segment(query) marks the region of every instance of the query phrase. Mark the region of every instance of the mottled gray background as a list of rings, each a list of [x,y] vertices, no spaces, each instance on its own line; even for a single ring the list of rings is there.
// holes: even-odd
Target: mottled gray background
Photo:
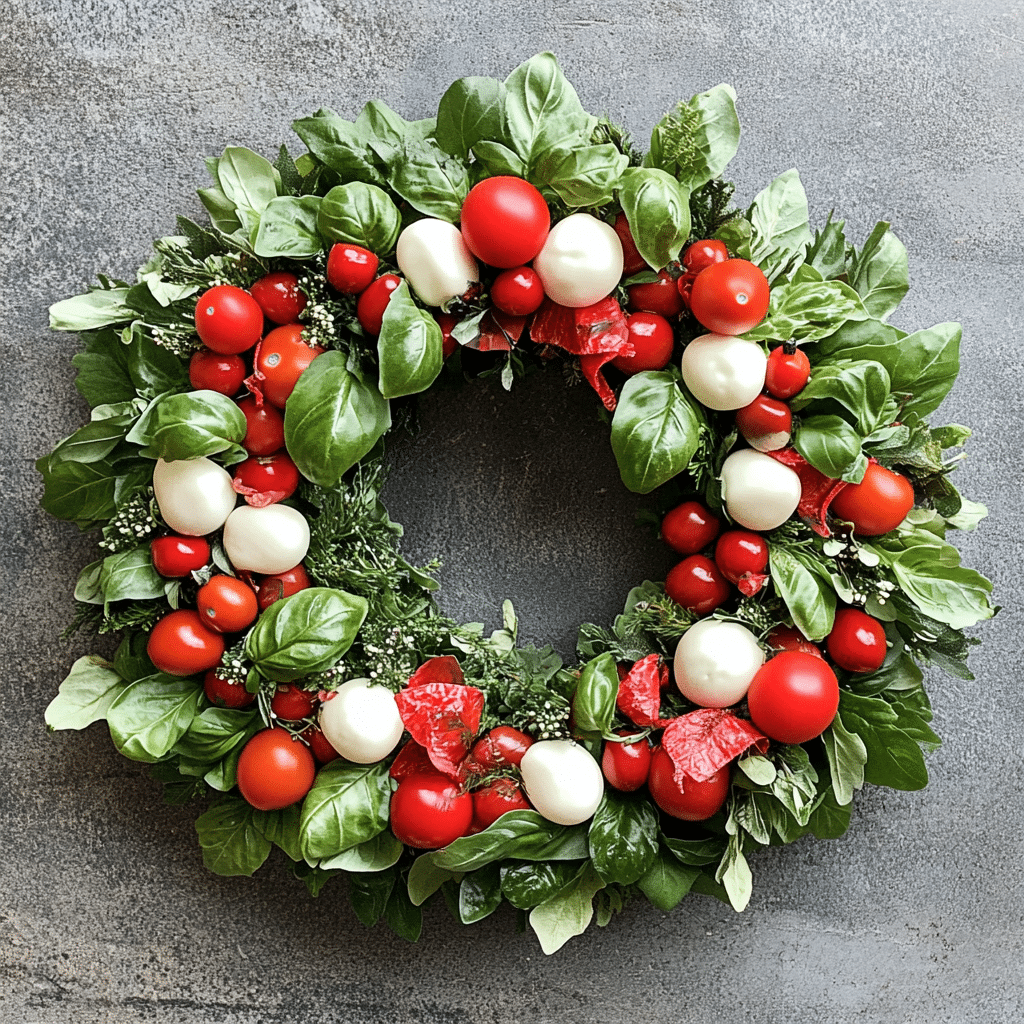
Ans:
[[[0,1016],[4,1022],[474,1022],[998,1022],[1018,1020],[1022,994],[1021,569],[1021,298],[1024,275],[1023,105],[1024,5],[993,1],[704,0],[423,4],[398,2],[18,0],[0,5],[0,340],[5,447],[1,467],[3,583]],[[776,173],[798,165],[819,221],[835,206],[857,239],[885,216],[909,248],[914,289],[895,320],[909,330],[947,319],[964,322],[964,374],[940,413],[976,427],[960,485],[994,515],[961,543],[967,560],[994,578],[1003,613],[982,630],[973,683],[931,679],[941,750],[930,758],[932,785],[919,794],[869,790],[857,801],[852,834],[831,844],[808,841],[755,858],[755,896],[744,916],[700,896],[665,916],[638,901],[603,931],[593,930],[548,960],[505,912],[471,929],[454,928],[443,908],[428,912],[423,942],[410,947],[382,929],[366,932],[336,891],[313,900],[272,863],[253,880],[223,880],[203,870],[190,808],[166,808],[144,770],[116,755],[102,727],[48,737],[41,716],[67,666],[95,643],[55,639],[70,616],[76,569],[94,556],[90,541],[41,514],[32,460],[82,421],[86,410],[71,386],[72,338],[46,331],[46,306],[81,289],[98,270],[128,277],[178,211],[197,213],[203,156],[237,143],[271,154],[294,120],[325,103],[352,117],[365,99],[380,96],[408,117],[428,116],[449,81],[466,74],[504,75],[527,55],[553,48],[588,108],[622,120],[640,140],[673,101],[727,80],[738,89],[745,141],[730,171],[746,201]],[[527,637],[569,649],[580,618],[609,619],[636,578],[665,569],[658,545],[633,527],[634,502],[622,493],[588,394],[541,379],[509,397],[489,390],[431,397],[418,441],[400,450],[389,494],[416,556],[444,555],[446,610],[497,625],[501,597],[515,599]]]

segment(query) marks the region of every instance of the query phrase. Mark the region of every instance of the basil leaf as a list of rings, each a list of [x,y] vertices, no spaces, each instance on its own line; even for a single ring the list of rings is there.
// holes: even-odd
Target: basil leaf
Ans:
[[[252,246],[256,255],[262,257],[277,257],[302,258],[312,256],[320,252],[323,247],[317,228],[317,217],[322,200],[320,196],[308,195],[300,197],[283,196],[273,199],[260,216],[258,231]]]
[[[389,182],[393,189],[415,209],[428,216],[438,218],[454,224],[460,220],[462,205],[469,191],[469,177],[467,169],[460,159],[449,154],[432,142],[405,139],[392,164]]]
[[[861,437],[857,430],[838,415],[817,415],[802,419],[793,439],[794,448],[815,468],[829,477],[857,483],[862,479],[867,465],[866,457],[861,453]]]
[[[688,840],[678,839],[662,836],[661,843],[673,856],[683,864],[689,866],[702,867],[719,861],[724,854],[726,845],[724,837],[709,837],[704,839]]]
[[[145,762],[156,762],[165,757],[188,729],[197,712],[199,703],[203,696],[203,686],[194,679],[181,679],[159,673],[130,684],[113,700],[107,712],[107,720],[113,742],[119,753],[133,760]]]
[[[623,172],[619,189],[619,200],[626,215],[637,249],[651,267],[658,269],[679,258],[681,248],[689,236],[690,226],[689,193],[669,174],[655,168],[630,167]]]
[[[696,404],[683,393],[672,373],[663,371],[644,371],[629,378],[622,391],[612,420],[611,443],[623,482],[628,489],[645,495],[686,469],[700,442],[704,426],[703,417]]]
[[[927,784],[928,777],[922,753],[917,741],[909,736],[900,726],[900,717],[890,704],[882,698],[861,696],[840,690],[840,712],[845,727],[860,737],[865,747],[867,758],[864,770],[865,781],[875,785],[882,785],[901,790],[919,790]]]
[[[156,670],[149,657],[147,649],[148,641],[148,633],[134,632],[125,636],[115,652],[113,669],[126,681],[133,682],[141,678],[155,674]]]
[[[43,476],[44,492],[40,503],[45,511],[57,518],[71,521],[85,529],[98,522],[112,518],[116,510],[114,501],[115,471],[108,461],[84,463],[53,460],[51,456],[45,456],[36,462],[36,468]]]
[[[187,731],[175,745],[174,752],[186,760],[198,763],[212,764],[220,761],[242,745],[263,726],[260,717],[255,710],[246,711],[215,707],[209,707],[200,712],[191,722]]]
[[[831,280],[846,274],[846,258],[847,242],[844,233],[845,221],[832,221],[831,211],[825,225],[817,231],[805,254],[805,266],[809,266],[818,271],[824,280]]]
[[[407,888],[411,901],[418,906],[426,902],[444,883],[459,877],[458,873],[437,867],[429,855],[425,854],[417,857],[410,866],[407,878]]]
[[[895,329],[876,320],[849,321],[818,343],[815,352],[821,362],[828,363],[840,360],[870,360],[881,363],[890,373],[896,361],[895,347],[901,336]]]
[[[486,171],[488,176],[499,175],[509,175],[517,177],[526,177],[526,165],[519,156],[502,143],[487,140],[483,140],[473,145],[473,152],[477,160]]]
[[[769,308],[765,320],[742,336],[751,341],[772,340],[804,342],[816,341],[833,333],[848,320],[866,320],[867,314],[856,292],[842,281],[806,281],[800,282],[777,283],[771,290]]]
[[[404,888],[396,885],[392,890],[385,907],[384,916],[385,923],[395,934],[409,942],[416,942],[421,934],[422,924],[422,913],[419,907],[412,904]]]
[[[343,182],[361,181],[382,184],[383,180],[371,159],[366,136],[355,124],[342,118],[332,111],[324,109],[311,117],[293,122],[293,129],[312,154],[341,178]]]
[[[797,628],[809,639],[817,641],[825,638],[832,631],[836,606],[836,595],[829,578],[812,555],[774,543],[769,543],[770,572],[773,585],[789,611]]]
[[[903,337],[894,348],[895,364],[887,365],[892,381],[892,391],[907,393],[911,396],[902,408],[904,413],[913,412],[923,418],[935,411],[954,383],[959,371],[959,351],[963,328],[957,323],[944,323]]]
[[[375,926],[383,916],[392,892],[395,886],[396,872],[391,869],[381,873],[353,875],[348,881],[349,897],[354,911],[361,922],[368,928]]]
[[[923,613],[956,629],[964,629],[992,617],[994,611],[989,602],[992,583],[975,571],[959,566],[959,553],[952,545],[942,544],[939,549],[924,545],[914,546],[887,560],[901,588]]]
[[[750,260],[759,265],[771,282],[789,264],[802,258],[804,248],[811,241],[808,210],[806,195],[798,173],[794,168],[780,175],[755,197],[748,214],[752,229]]]
[[[163,597],[166,581],[154,568],[149,545],[104,557],[100,573],[99,586],[106,604],[122,600],[151,600]]]
[[[616,698],[619,687],[619,679],[615,662],[610,653],[605,653],[583,665],[572,703],[576,727],[584,732],[603,736],[611,731],[611,726],[616,707]]]
[[[821,798],[809,819],[808,826],[812,833],[819,839],[832,839],[841,837],[849,828],[852,815],[852,804],[840,805],[836,799],[835,794],[832,790],[825,790]]]
[[[660,848],[650,866],[637,883],[639,889],[656,909],[666,912],[673,910],[688,893],[700,872],[699,868],[686,867],[679,863],[671,854]]]
[[[250,876],[266,861],[271,849],[271,844],[254,825],[254,817],[258,812],[241,798],[228,798],[217,803],[197,819],[196,828],[203,853],[204,864],[208,870],[223,876]]]
[[[389,830],[385,829],[372,838],[353,846],[341,853],[321,861],[320,867],[329,870],[342,870],[354,873],[376,873],[391,867],[400,860],[404,851],[404,846]]]
[[[467,875],[462,879],[459,889],[459,915],[463,924],[473,924],[490,916],[502,903],[502,894],[500,870],[497,864],[491,864]]]
[[[353,182],[346,185],[334,187],[325,195],[319,208],[317,223],[319,232],[328,243],[351,243],[362,247],[382,257],[393,250],[401,229],[401,216],[393,201],[381,188],[361,182]]]
[[[241,461],[249,456],[241,444],[246,434],[246,419],[238,405],[225,395],[209,390],[201,390],[180,394],[164,395],[154,400],[127,435],[127,440],[142,447],[141,456],[168,461],[187,460],[226,452],[228,463]]]
[[[638,881],[650,867],[658,852],[658,816],[649,800],[634,794],[622,794],[606,786],[604,797],[595,814],[589,830],[589,847],[594,868],[606,883],[631,884]]]
[[[99,289],[55,303],[49,307],[49,327],[54,330],[77,332],[94,330],[112,325],[125,324],[134,319],[134,312],[126,302],[128,291],[127,286],[108,289]]]
[[[391,424],[390,407],[372,382],[360,380],[346,368],[347,358],[342,352],[328,351],[315,358],[299,379],[286,404],[284,426],[287,449],[302,474],[314,483],[324,487],[335,487],[346,472],[371,450]]]
[[[149,339],[140,335],[133,337],[128,345],[124,346],[127,370],[138,394],[146,398],[152,398],[165,393],[185,390],[191,388],[186,364],[171,352],[152,343]],[[114,399],[107,398],[108,403]]]
[[[748,904],[752,893],[752,877],[749,865],[743,852],[740,834],[736,833],[729,838],[726,852],[715,873],[715,880],[723,885],[730,903],[735,911],[742,912]]]
[[[844,361],[816,367],[804,389],[792,398],[791,406],[795,412],[804,408],[815,400],[828,399],[836,401],[857,417],[857,425],[862,435],[867,436],[878,426],[890,392],[888,372],[880,363],[864,360],[860,361]]]
[[[136,390],[128,370],[127,352],[117,333],[109,329],[87,334],[85,351],[72,356],[72,364],[77,370],[75,385],[91,407],[113,402],[130,401],[136,397]]]
[[[440,326],[434,318],[415,305],[411,298],[407,282],[403,281],[392,294],[384,312],[377,348],[379,356],[381,394],[387,399],[418,393],[427,389],[437,377],[443,366],[443,339]]]
[[[887,222],[879,222],[872,231],[861,250],[855,252],[848,269],[849,282],[861,296],[868,312],[872,317],[884,321],[898,306],[909,288],[908,261],[906,248],[891,231]]]
[[[864,781],[864,766],[867,761],[867,749],[862,739],[857,733],[848,731],[842,721],[841,714],[837,714],[831,725],[822,735],[828,758],[834,794],[838,804],[844,806],[851,803],[855,791],[862,788]]]
[[[593,918],[593,898],[604,886],[597,874],[590,868],[568,890],[534,908],[529,914],[529,924],[537,936],[543,952],[550,956],[559,949],[571,938],[584,932]]]
[[[575,881],[582,871],[581,864],[569,862],[539,863],[519,863],[512,861],[500,867],[500,891],[511,905],[521,910],[530,909],[555,897]]]
[[[370,765],[356,765],[338,759],[322,767],[303,802],[300,826],[300,843],[303,856],[311,863],[321,858],[330,858],[370,840],[387,828],[390,789],[387,766],[381,763]]]
[[[224,195],[235,207],[251,211],[257,215],[261,214],[277,196],[277,176],[271,163],[260,155],[244,147],[227,147],[217,162],[217,180]]]
[[[236,213],[236,205],[218,185],[196,189],[197,193],[210,218],[210,222],[214,228],[228,235],[241,230],[242,225]]]
[[[598,145],[571,147],[554,147],[546,151],[539,161],[533,177],[555,192],[569,208],[603,205],[611,201],[622,176],[629,163],[628,157],[623,154],[611,143]]]
[[[253,816],[253,824],[264,838],[281,848],[294,863],[303,862],[299,841],[299,827],[301,808],[299,804],[293,804],[285,808],[274,811],[257,811]]]
[[[95,420],[87,424],[59,443],[49,456],[50,463],[65,462],[90,463],[102,461],[108,457],[126,436],[128,417],[112,417],[108,419]]]
[[[440,100],[437,113],[435,137],[438,144],[447,152],[465,160],[473,147],[483,140],[500,140],[504,135],[504,86],[495,79],[486,77],[467,77],[455,81],[446,91]]]
[[[67,676],[61,683],[57,694],[45,709],[44,718],[47,727],[52,730],[83,729],[94,722],[104,720],[110,706],[125,688],[127,684],[108,662],[96,655],[87,655],[76,660]]]
[[[368,612],[367,602],[363,598],[325,587],[313,587],[277,601],[262,613],[245,640],[245,655],[265,678],[280,682],[288,682],[332,667],[351,645]]]

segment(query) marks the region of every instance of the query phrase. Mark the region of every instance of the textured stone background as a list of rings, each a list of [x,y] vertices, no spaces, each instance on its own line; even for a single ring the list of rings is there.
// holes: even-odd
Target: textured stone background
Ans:
[[[0,337],[6,445],[0,465],[5,628],[1,691],[0,1019],[29,1024],[116,1022],[612,1022],[620,1020],[754,1022],[999,1022],[1017,1020],[1022,1001],[1022,784],[1020,671],[1022,523],[1020,283],[1024,274],[1024,8],[1018,0],[863,0],[706,0],[702,3],[521,0],[517,5],[176,0],[14,0],[0,8]],[[964,375],[940,412],[977,430],[959,484],[994,513],[962,546],[967,560],[994,578],[1003,613],[981,631],[974,683],[932,679],[937,725],[947,744],[929,760],[933,782],[923,793],[864,792],[847,839],[769,851],[754,860],[756,895],[744,916],[698,896],[667,916],[637,902],[604,931],[593,930],[548,961],[504,912],[468,931],[452,927],[443,908],[427,913],[424,942],[411,948],[381,929],[366,933],[337,892],[314,901],[272,865],[253,880],[222,880],[203,870],[190,808],[167,808],[143,769],[116,756],[101,725],[80,734],[45,735],[41,714],[71,660],[95,646],[86,637],[60,643],[77,568],[93,557],[91,542],[41,514],[32,460],[85,417],[70,380],[74,339],[46,331],[46,306],[81,289],[97,270],[127,277],[179,212],[196,211],[203,156],[237,143],[271,153],[295,119],[325,103],[352,117],[363,100],[379,95],[409,117],[427,117],[448,82],[467,73],[503,76],[523,58],[550,47],[590,108],[622,120],[640,140],[671,103],[724,79],[737,87],[746,137],[731,172],[743,200],[788,166],[800,167],[818,221],[834,206],[860,239],[880,216],[891,220],[910,251],[914,289],[895,320],[909,330],[946,319],[964,322]],[[420,437],[399,452],[390,498],[416,556],[444,555],[447,611],[496,624],[501,597],[515,598],[528,639],[550,638],[567,651],[580,618],[609,619],[640,574],[664,571],[664,555],[631,525],[634,507],[619,485],[589,398],[542,379],[510,397],[486,391],[430,399]]]

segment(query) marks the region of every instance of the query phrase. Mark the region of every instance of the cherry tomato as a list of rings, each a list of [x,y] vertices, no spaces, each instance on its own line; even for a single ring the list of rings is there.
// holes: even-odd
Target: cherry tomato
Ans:
[[[769,305],[769,288],[767,280],[761,270],[751,262],[740,259],[730,259],[720,263],[713,263],[699,273],[693,283],[690,300],[690,309],[698,321],[712,332],[727,336],[738,335],[752,329],[764,319]]]
[[[527,749],[532,745],[533,741],[531,737],[509,726],[496,726],[474,744],[469,757],[483,773],[512,765],[518,766]]]
[[[470,830],[475,833],[486,829],[508,811],[532,809],[519,784],[510,778],[498,778],[471,792],[473,812]]]
[[[457,784],[440,773],[423,773],[409,776],[401,781],[390,802],[390,822],[393,833],[405,845],[420,849],[442,848],[468,832],[473,818],[473,800],[469,793],[462,792]]]
[[[462,319],[454,314],[436,313],[435,318],[442,331],[442,351],[443,359],[447,360],[455,351],[458,347],[458,341],[451,335],[454,328]]]
[[[197,595],[197,605],[200,616],[207,627],[221,633],[231,633],[243,631],[256,620],[259,612],[256,595],[250,586],[241,580],[227,575],[216,575],[200,588]]]
[[[695,241],[684,251],[681,262],[686,272],[695,276],[703,270],[715,263],[725,262],[729,257],[727,248],[723,242],[713,239]]]
[[[878,620],[858,609],[844,607],[836,612],[833,628],[826,639],[826,644],[829,655],[836,664],[850,672],[857,673],[870,673],[880,668],[887,654],[887,646],[884,628]]]
[[[686,775],[681,789],[674,778],[674,766],[670,757],[660,745],[653,749],[647,783],[650,793],[658,807],[668,815],[684,821],[702,821],[711,817],[721,809],[728,795],[730,775],[728,766],[722,768],[706,781],[698,782]]]
[[[245,363],[240,356],[233,354],[221,354],[204,347],[193,354],[189,363],[189,381],[195,390],[210,390],[232,398],[239,390],[246,375]]]
[[[250,488],[259,495],[273,494],[273,501],[281,501],[291,496],[297,488],[300,480],[300,474],[293,460],[284,451],[273,455],[248,458],[234,467],[233,483],[240,494],[246,494],[248,502],[250,496],[245,491],[238,488]]]
[[[286,402],[299,378],[315,357],[325,351],[320,346],[308,346],[302,338],[302,326],[297,323],[274,328],[262,341],[255,369],[265,377],[261,385],[265,399],[279,408],[284,408]]]
[[[722,534],[717,541],[714,559],[723,576],[732,583],[737,583],[745,574],[762,574],[767,566],[769,557],[768,545],[759,533],[742,530],[729,530]]]
[[[633,356],[621,355],[617,356],[610,362],[614,367],[627,375],[631,375],[647,370],[662,370],[671,360],[675,340],[671,325],[665,318],[655,313],[638,312],[630,314],[627,318],[628,340],[634,351]]]
[[[257,598],[259,609],[263,611],[276,601],[310,587],[311,583],[303,565],[300,564],[282,573],[264,576],[260,582]]]
[[[785,346],[778,346],[769,353],[766,370],[765,387],[772,396],[779,399],[788,399],[802,390],[809,380],[810,372],[810,363],[806,354],[799,348],[787,353]]]
[[[688,557],[670,570],[664,583],[667,595],[678,604],[700,616],[705,616],[725,602],[731,593],[731,588],[713,561],[705,556],[697,554]]]
[[[651,269],[637,249],[625,212],[620,212],[616,217],[613,227],[621,242],[623,254],[623,276],[628,278],[642,271]]]
[[[792,423],[792,414],[789,406],[783,402],[763,394],[756,397],[750,404],[736,410],[736,425],[743,437],[757,450],[762,452],[779,450],[787,445],[791,437]]]
[[[504,312],[514,316],[526,316],[536,311],[544,300],[545,294],[539,275],[530,267],[524,266],[503,271],[496,278],[491,288],[491,299],[495,307]]]
[[[160,575],[169,578],[184,578],[210,563],[210,546],[204,537],[170,535],[151,540],[151,555],[154,567]]]
[[[602,771],[608,783],[616,789],[625,792],[632,792],[646,784],[651,760],[651,749],[649,741],[645,738],[632,743],[621,743],[609,740],[605,744],[601,762]],[[627,730],[620,730],[619,735],[628,736]]]
[[[628,305],[630,310],[654,313],[666,318],[676,317],[683,311],[684,305],[675,280],[667,270],[661,270],[658,275],[659,280],[653,283],[632,285],[628,289]]]
[[[326,272],[328,281],[333,288],[343,294],[357,295],[365,290],[374,280],[379,264],[379,259],[374,253],[358,245],[347,243],[335,243],[329,253]]]
[[[169,675],[185,677],[203,673],[219,664],[225,649],[223,636],[207,628],[199,614],[195,610],[184,609],[170,612],[155,624],[147,642],[147,654],[157,669]]]
[[[246,432],[242,445],[252,456],[270,456],[284,447],[284,420],[280,410],[268,402],[257,405],[255,397],[249,396],[238,401],[237,405],[246,418]]]
[[[795,627],[777,626],[771,630],[766,639],[769,646],[776,650],[800,651],[820,658],[824,658],[819,647],[810,641]]]
[[[305,745],[282,728],[268,728],[257,733],[247,742],[240,755],[237,768],[238,787],[244,799],[257,809],[268,811],[283,809],[303,799],[312,786],[316,771],[313,755]]]
[[[329,742],[318,725],[311,725],[302,730],[299,736],[307,742],[316,761],[321,765],[329,763],[341,756]]]
[[[307,297],[300,288],[297,276],[288,272],[280,271],[270,273],[257,281],[250,287],[250,292],[262,310],[266,318],[279,325],[295,323],[307,304]]]
[[[271,700],[271,711],[279,718],[289,721],[296,721],[309,717],[318,703],[317,694],[300,688],[293,684],[279,684]]]
[[[384,312],[390,300],[391,294],[401,285],[401,279],[393,274],[387,274],[374,280],[359,296],[356,308],[356,313],[359,323],[368,334],[379,335],[381,329]]]
[[[841,490],[831,504],[831,512],[840,519],[852,522],[856,534],[863,536],[875,536],[886,533],[900,525],[915,504],[913,486],[907,478],[876,463],[870,462],[860,484],[849,484]]]
[[[688,311],[690,308],[693,281],[694,281],[697,275],[688,272],[681,275],[676,282],[678,290],[684,306]]]
[[[833,721],[839,704],[839,687],[835,674],[822,658],[800,651],[783,651],[770,659],[756,673],[747,693],[748,707],[752,722],[766,735],[782,743],[799,744],[819,736]]]
[[[482,180],[471,189],[463,204],[461,214],[461,232],[470,251],[485,264],[500,268],[518,267],[531,261],[542,250],[550,228],[550,213],[543,197],[537,188],[523,179],[510,176],[497,176]]]
[[[662,539],[676,552],[683,555],[693,554],[707,547],[718,535],[721,524],[720,520],[700,503],[692,500],[684,502],[667,513],[662,520],[661,531]]]
[[[207,699],[216,706],[224,708],[239,709],[247,707],[254,703],[257,697],[257,693],[250,693],[246,688],[244,682],[220,678],[216,674],[216,669],[211,669],[204,675],[204,689]]]
[[[230,285],[218,285],[204,292],[197,301],[195,313],[195,325],[200,338],[209,349],[220,354],[237,354],[252,348],[260,339],[263,329],[263,311],[253,297],[246,290]]]

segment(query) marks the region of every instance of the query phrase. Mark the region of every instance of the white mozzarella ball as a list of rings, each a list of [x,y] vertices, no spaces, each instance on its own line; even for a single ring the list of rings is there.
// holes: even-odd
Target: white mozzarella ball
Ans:
[[[801,482],[796,472],[769,456],[753,449],[746,449],[732,453],[726,458],[721,471],[722,496],[728,513],[734,521],[748,529],[762,532],[774,529],[789,519],[796,509],[801,497]]]
[[[546,295],[560,305],[576,308],[589,306],[610,294],[618,284],[623,272],[623,255],[621,242],[611,226],[589,214],[577,213],[567,217],[552,227],[541,251],[533,261],[533,267],[540,278]]]
[[[694,339],[684,349],[681,366],[684,383],[696,399],[707,408],[721,411],[738,409],[750,404],[762,391],[765,381],[767,358],[759,344],[736,337],[707,333]]]
[[[367,679],[353,679],[344,683],[322,704],[319,715],[320,726],[326,739],[343,758],[357,764],[370,764],[382,760],[398,745],[403,733],[404,727],[394,694],[384,686],[374,685]]]
[[[703,619],[691,626],[678,641],[674,659],[674,677],[680,692],[689,700],[703,707],[722,708],[735,704],[744,697],[757,671],[764,662],[764,654],[753,633],[741,624],[712,619]]]
[[[439,306],[465,293],[471,285],[479,281],[479,269],[458,228],[452,224],[435,218],[426,218],[408,225],[401,233],[397,243],[396,258],[399,268],[419,298],[429,306]]]
[[[236,569],[265,574],[281,573],[298,565],[306,555],[310,541],[309,525],[303,514],[294,508],[276,503],[260,508],[242,504],[229,515],[224,525],[223,542],[228,558]]]
[[[604,778],[599,764],[584,747],[570,740],[544,740],[533,743],[523,756],[520,766],[523,786],[530,801],[539,814],[548,820],[563,825],[573,825],[585,821],[593,815],[602,800],[604,789]]]
[[[222,467],[206,457],[171,461],[157,460],[153,475],[153,487],[161,516],[170,528],[178,534],[190,536],[204,536],[217,530],[224,524],[236,503],[238,496],[232,487],[232,476]]]

